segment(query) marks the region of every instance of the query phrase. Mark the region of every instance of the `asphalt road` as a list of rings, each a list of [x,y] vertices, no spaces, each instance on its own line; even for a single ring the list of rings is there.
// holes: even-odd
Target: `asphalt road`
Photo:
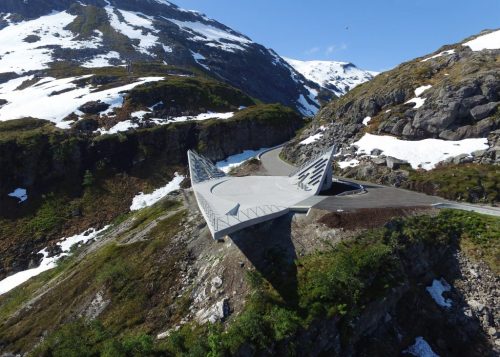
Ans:
[[[313,208],[331,211],[350,211],[362,208],[386,208],[409,207],[422,207],[435,205],[438,208],[452,208],[492,215],[500,217],[500,209],[495,207],[465,204],[449,201],[439,197],[402,189],[364,182],[349,180],[362,185],[366,191],[365,193],[343,196],[327,196],[319,202],[314,204]],[[296,168],[278,158],[282,148],[280,147],[264,153],[261,157],[262,167],[260,174],[267,175],[283,176],[287,175]]]
[[[262,154],[260,158],[262,165],[262,169],[259,173],[263,175],[272,176],[286,176],[290,174],[295,168],[295,167],[285,162],[278,157],[283,147],[279,147],[269,151]]]

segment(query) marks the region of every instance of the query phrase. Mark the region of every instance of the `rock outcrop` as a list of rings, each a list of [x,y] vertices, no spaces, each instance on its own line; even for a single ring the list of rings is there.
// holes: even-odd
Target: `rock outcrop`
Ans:
[[[500,49],[474,51],[464,43],[443,46],[434,54],[404,63],[392,70],[379,74],[371,81],[360,85],[340,99],[332,101],[317,114],[310,129],[303,132],[302,135],[285,148],[284,154],[287,159],[293,162],[301,162],[312,154],[335,143],[343,154],[348,154],[352,143],[366,133],[394,136],[406,140],[417,140],[429,138],[448,140],[459,140],[469,138],[489,138],[489,150],[474,158],[475,162],[499,163],[497,130],[500,126],[500,75],[498,63]],[[299,142],[308,136],[317,133],[319,125],[323,125],[322,137],[312,144],[300,146]]]

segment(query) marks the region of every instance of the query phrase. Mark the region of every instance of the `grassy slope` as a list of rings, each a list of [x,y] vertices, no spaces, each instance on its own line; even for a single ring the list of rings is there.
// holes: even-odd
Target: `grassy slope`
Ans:
[[[423,245],[432,250],[458,243],[470,254],[483,257],[498,274],[500,239],[500,220],[472,213],[447,210],[435,217],[425,216],[394,220],[383,228],[365,231],[352,240],[341,243],[327,251],[315,253],[298,259],[293,266],[285,266],[277,251],[273,258],[281,294],[257,272],[250,272],[248,278],[253,288],[244,312],[233,319],[225,331],[222,325],[186,325],[170,336],[166,342],[156,343],[151,333],[152,329],[144,318],[145,308],[158,312],[153,299],[150,306],[143,298],[144,290],[149,291],[146,284],[159,277],[145,273],[151,266],[157,246],[166,247],[166,240],[155,238],[134,247],[122,248],[111,245],[77,267],[72,267],[79,279],[75,279],[75,288],[81,284],[81,279],[88,279],[86,284],[98,288],[104,284],[114,295],[114,306],[95,322],[79,320],[64,324],[39,347],[36,354],[62,356],[72,351],[75,355],[104,354],[129,355],[222,355],[235,352],[244,344],[250,343],[259,350],[268,348],[277,342],[286,340],[292,354],[294,347],[293,339],[296,333],[306,328],[314,321],[327,318],[339,321],[342,339],[349,339],[351,322],[363,311],[367,304],[385,296],[392,287],[398,286],[404,279],[405,254],[416,245]],[[1,312],[5,315],[5,308],[18,292],[14,292],[3,300]],[[290,286],[290,275],[297,269],[297,287]],[[45,309],[36,312],[30,318],[45,324],[39,317],[46,313]],[[14,330],[9,326],[7,336],[14,340],[16,333],[22,333],[22,329]],[[15,341],[18,347],[30,345],[28,338]],[[19,321],[16,329],[34,322]],[[42,277],[31,282],[29,286],[37,286]],[[164,288],[161,277],[156,286]],[[0,335],[5,338],[5,326]],[[137,276],[146,277],[137,281]],[[164,308],[160,301],[155,303]],[[102,279],[103,275],[110,280]]]
[[[499,166],[474,164],[462,164],[458,165],[444,165],[429,171],[410,171],[409,180],[403,183],[404,187],[453,200],[472,202],[490,203],[491,204],[500,202],[500,170]]]
[[[75,307],[85,302],[90,302],[97,292],[101,293],[104,299],[111,302],[100,320],[109,332],[111,337],[116,337],[124,334],[151,333],[171,320],[175,322],[184,307],[181,299],[173,300],[169,289],[178,278],[179,269],[175,264],[185,252],[182,245],[173,244],[171,239],[181,228],[180,222],[185,218],[185,213],[176,202],[164,201],[155,206],[127,216],[119,221],[133,217],[132,223],[117,237],[95,252],[91,253],[81,260],[78,253],[62,262],[56,269],[49,271],[10,293],[0,297],[0,334],[2,341],[9,344],[11,349],[24,349],[37,341],[37,337],[56,326],[70,322],[70,317],[75,315]],[[15,317],[8,319],[11,314],[39,291],[46,283],[54,287],[43,296],[44,306],[34,303],[29,315],[33,317],[21,319]],[[154,220],[158,220],[158,224],[148,232],[147,240],[124,244],[120,243],[120,239],[131,232],[143,230],[145,226]],[[65,279],[61,284],[52,283]],[[165,314],[168,309],[171,313]]]

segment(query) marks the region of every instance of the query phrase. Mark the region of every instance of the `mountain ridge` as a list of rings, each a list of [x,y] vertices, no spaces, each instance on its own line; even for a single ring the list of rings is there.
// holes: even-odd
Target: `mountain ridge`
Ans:
[[[195,67],[215,78],[242,90],[252,96],[268,103],[278,102],[296,109],[305,115],[313,115],[320,106],[311,91],[321,89],[315,83],[308,81],[291,67],[275,52],[253,41],[246,36],[200,13],[182,9],[167,1],[112,0],[108,1],[94,0],[75,1],[67,0],[55,3],[43,0],[8,0],[0,4],[0,34],[10,41],[0,48],[0,67],[18,74],[38,73],[61,61],[81,66],[110,66],[125,65],[130,62],[155,60],[174,66]]]
[[[358,85],[370,80],[374,78],[380,72],[362,70],[352,63],[348,62],[320,60],[313,60],[301,61],[285,57],[284,59],[296,70],[303,75],[307,79],[316,83],[324,89],[332,91],[338,96],[344,95]]]

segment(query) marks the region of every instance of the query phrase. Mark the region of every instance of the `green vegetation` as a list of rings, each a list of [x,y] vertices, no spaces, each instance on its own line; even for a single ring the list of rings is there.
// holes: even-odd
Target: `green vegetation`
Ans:
[[[467,247],[466,252],[474,252],[487,260],[491,267],[497,272],[499,267],[500,219],[467,212],[444,210],[436,216],[422,216],[392,220],[383,228],[366,231],[351,240],[342,242],[326,251],[314,253],[299,259],[290,266],[279,258],[279,251],[273,259],[276,263],[273,284],[258,272],[248,272],[248,278],[252,291],[244,311],[233,319],[225,329],[221,324],[201,326],[189,324],[172,333],[165,342],[155,342],[146,329],[135,329],[141,323],[136,321],[127,326],[126,319],[106,313],[102,320],[90,323],[78,321],[65,325],[47,339],[37,350],[37,355],[54,356],[66,355],[71,345],[74,355],[108,355],[112,353],[125,356],[152,355],[220,356],[234,354],[245,344],[250,344],[258,351],[269,350],[279,345],[293,355],[295,350],[294,338],[297,333],[318,321],[333,318],[339,325],[342,340],[347,342],[351,335],[355,320],[371,302],[384,298],[390,289],[407,280],[405,266],[414,264],[410,259],[416,259],[414,246],[422,246],[431,252],[444,251],[439,247],[452,247],[456,244]],[[114,255],[125,256],[119,251],[113,251],[113,255],[106,253],[106,260],[91,261],[95,264],[106,261],[104,272],[97,274],[97,280],[106,282],[116,291],[122,291],[134,277],[125,278],[124,272],[134,272],[137,266],[130,267],[127,262],[115,260]],[[135,254],[143,255],[140,249]],[[142,313],[132,308],[133,313]]]
[[[182,111],[189,110],[212,110],[216,111],[237,109],[241,105],[247,106],[256,104],[256,101],[245,94],[241,91],[221,82],[201,77],[188,77],[172,76],[163,81],[149,83],[135,88],[130,91],[127,97],[127,101],[130,105],[137,106],[151,106],[162,101],[170,106],[174,106]]]
[[[232,120],[247,120],[252,119],[258,122],[261,121],[273,121],[279,123],[279,122],[297,119],[302,119],[295,111],[288,107],[284,106],[280,104],[262,104],[247,108],[238,112],[233,116]]]
[[[0,143],[12,140],[16,140],[22,142],[35,138],[39,135],[45,135],[57,131],[56,127],[49,121],[31,118],[20,119],[0,122]]]
[[[123,340],[124,345],[119,348],[126,348],[131,344],[134,350],[147,343],[148,337],[137,340],[133,337],[152,332],[154,327],[177,319],[183,306],[169,290],[178,278],[179,269],[175,264],[184,253],[184,246],[172,244],[171,239],[181,228],[181,222],[185,216],[185,211],[176,210],[177,203],[164,201],[156,205],[154,210],[163,212],[163,216],[155,215],[158,225],[148,232],[147,239],[135,242],[120,243],[120,238],[107,244],[99,250],[86,256],[84,260],[78,259],[78,254],[64,261],[56,269],[46,272],[22,287],[0,298],[0,316],[2,320],[0,327],[0,339],[16,348],[31,345],[45,331],[59,325],[74,313],[74,303],[81,304],[88,303],[99,293],[104,301],[110,302],[99,323],[86,325],[83,321],[78,321],[65,327],[40,347],[39,351],[49,351],[53,343],[62,349],[52,355],[64,355],[65,348],[73,345],[75,356],[85,355],[88,351],[86,341],[92,341],[91,345],[102,339],[112,341],[116,339]],[[34,292],[44,284],[49,284],[57,278],[72,276],[56,285],[44,295],[43,308],[32,311],[34,320],[13,318],[6,321],[9,314],[27,301]],[[123,232],[124,237],[137,226],[133,225]],[[167,309],[172,312],[168,317],[164,313]],[[121,334],[125,331],[128,335],[127,339]],[[70,335],[74,335],[74,340],[68,341]],[[99,324],[106,327],[106,334]],[[36,356],[44,353],[36,352]],[[148,218],[148,223],[154,219]],[[146,219],[141,222],[146,225]]]
[[[500,202],[500,167],[492,165],[470,164],[462,164],[458,165],[446,165],[440,166],[433,170],[427,171],[410,171],[410,175],[408,180],[404,185],[408,188],[429,194],[436,195],[449,199],[454,200],[471,202],[494,203]]]

